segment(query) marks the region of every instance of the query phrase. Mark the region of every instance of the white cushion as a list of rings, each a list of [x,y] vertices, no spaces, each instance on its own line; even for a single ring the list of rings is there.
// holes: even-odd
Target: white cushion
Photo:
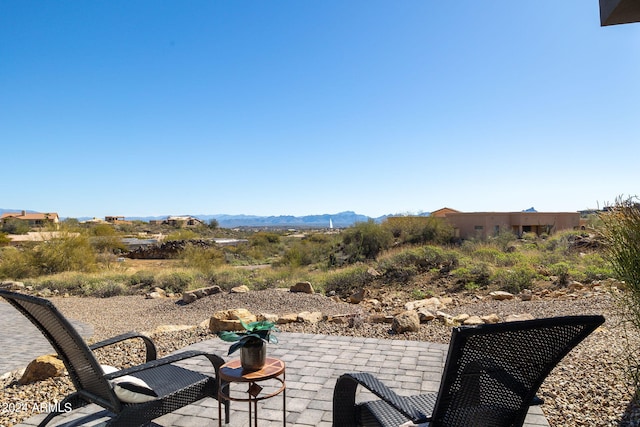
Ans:
[[[122,402],[129,403],[142,403],[154,400],[158,397],[151,387],[143,380],[133,376],[127,375],[109,380],[110,383],[116,395]],[[107,374],[119,371],[117,368],[107,365],[101,365],[104,373]]]

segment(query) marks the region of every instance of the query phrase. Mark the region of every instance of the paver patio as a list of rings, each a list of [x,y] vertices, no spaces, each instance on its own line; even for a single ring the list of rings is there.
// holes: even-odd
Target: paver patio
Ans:
[[[279,333],[279,344],[269,346],[269,356],[281,359],[286,362],[286,426],[310,427],[331,426],[333,388],[338,377],[345,372],[361,371],[373,373],[400,394],[405,395],[437,391],[447,352],[448,345],[414,341],[319,335],[295,333]],[[154,420],[156,426],[189,426],[218,425],[218,402],[213,399],[206,399]],[[97,426],[104,423],[108,414],[101,408],[95,405],[88,406],[58,417],[49,426]],[[258,403],[260,427],[283,426],[282,397],[277,396]],[[187,347],[215,353],[228,360],[227,351],[230,344],[215,338]],[[248,409],[246,403],[232,402],[230,427],[248,426]],[[540,407],[531,407],[524,425],[528,427],[541,427],[549,425]],[[204,358],[187,361],[184,365],[203,372],[210,372],[212,368]],[[26,420],[20,427],[36,425],[45,415],[41,414]],[[375,398],[369,392],[361,389],[359,398],[363,400]]]

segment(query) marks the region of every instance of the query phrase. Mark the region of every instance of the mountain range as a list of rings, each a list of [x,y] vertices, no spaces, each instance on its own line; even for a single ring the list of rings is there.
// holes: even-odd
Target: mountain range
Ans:
[[[334,228],[342,228],[351,226],[358,222],[365,222],[372,219],[376,222],[381,222],[392,214],[382,216],[374,218],[351,211],[346,211],[333,214],[325,214],[301,216],[284,215],[276,216],[270,216],[215,214],[198,214],[200,215],[188,214],[208,223],[211,219],[217,220],[220,227],[226,228],[245,227],[278,227],[329,228],[331,224]],[[126,220],[138,220],[147,222],[151,220],[162,220],[171,215],[165,215],[163,216],[133,217],[125,217]],[[20,212],[22,209],[0,209],[0,214],[6,212]],[[89,217],[78,217],[78,221],[93,219]],[[423,213],[419,215],[428,215],[428,213]],[[34,212],[36,211],[25,210],[28,212]]]

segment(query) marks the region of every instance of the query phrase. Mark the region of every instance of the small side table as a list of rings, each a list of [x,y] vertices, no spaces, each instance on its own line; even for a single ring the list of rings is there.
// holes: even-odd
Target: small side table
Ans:
[[[282,393],[283,399],[283,426],[286,426],[286,394],[285,371],[285,363],[281,360],[267,357],[265,365],[263,368],[257,371],[245,371],[242,369],[240,359],[234,359],[224,364],[220,367],[218,380],[218,398],[219,426],[222,427],[222,400],[248,402],[249,404],[249,426],[257,427],[258,416],[257,401],[268,399]],[[232,383],[247,383],[248,387],[247,391],[248,397],[246,398],[230,397],[230,387]],[[278,388],[272,392],[263,396],[260,396],[263,387],[256,383],[273,379],[280,383]]]

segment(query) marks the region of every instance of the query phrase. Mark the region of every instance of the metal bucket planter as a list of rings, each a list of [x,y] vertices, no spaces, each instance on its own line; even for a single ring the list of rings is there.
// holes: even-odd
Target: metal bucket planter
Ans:
[[[240,359],[243,370],[248,371],[256,371],[263,368],[266,360],[267,346],[265,342],[261,340],[246,342],[240,349]]]

